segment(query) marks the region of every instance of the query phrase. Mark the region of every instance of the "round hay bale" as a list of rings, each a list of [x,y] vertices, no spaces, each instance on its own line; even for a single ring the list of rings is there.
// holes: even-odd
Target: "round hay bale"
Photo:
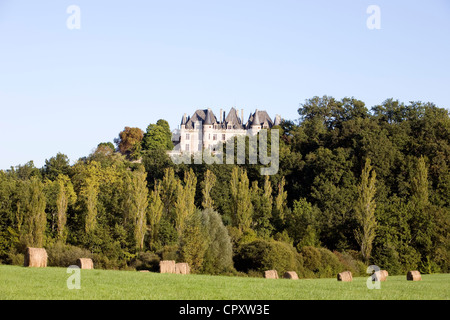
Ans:
[[[346,271],[342,272],[337,275],[337,279],[338,281],[347,282],[351,282],[352,280],[352,273],[349,271]]]
[[[419,271],[409,271],[407,274],[407,280],[410,281],[421,281],[421,275]]]
[[[265,278],[270,279],[278,279],[278,275],[277,270],[266,270],[264,274]]]
[[[372,275],[372,280],[375,281],[381,281],[383,282],[387,280],[388,272],[385,270],[378,270],[380,271],[375,271]]]
[[[190,268],[188,264],[189,263],[176,263],[175,266],[175,273],[178,274],[190,274]]]
[[[46,250],[43,248],[36,248],[28,247],[24,256],[24,266],[27,267],[47,267],[47,260],[48,256]]]
[[[297,273],[294,271],[288,271],[284,273],[283,278],[288,279],[296,280],[299,279]]]
[[[175,265],[175,260],[163,260],[161,261],[160,262],[160,273],[175,273],[176,271]]]
[[[88,258],[79,258],[76,263],[79,268],[82,269],[94,269],[93,264],[93,263],[92,259]]]

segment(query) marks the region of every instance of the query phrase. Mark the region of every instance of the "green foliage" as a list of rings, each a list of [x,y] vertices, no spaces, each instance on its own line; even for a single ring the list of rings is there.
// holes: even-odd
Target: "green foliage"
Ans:
[[[154,272],[159,272],[159,265],[160,259],[158,255],[154,253],[150,252],[140,252],[133,260],[131,264],[131,266],[135,268],[137,270],[148,270]]]
[[[198,210],[188,218],[180,238],[180,258],[182,262],[188,263],[193,273],[199,272],[202,268],[204,260],[205,254],[208,248],[208,234],[202,222],[202,215]]]
[[[169,125],[166,120],[159,119],[156,124],[150,124],[147,128],[146,132],[143,137],[142,142],[142,150],[170,150],[173,148],[173,144],[171,140],[172,136]]]
[[[231,239],[226,228],[223,224],[222,219],[218,213],[209,208],[202,211],[202,216],[201,216],[203,227],[205,228],[207,236],[207,247],[204,258],[203,267],[204,273],[217,274],[233,270],[233,264],[232,257],[233,255]]]
[[[242,245],[238,250],[234,258],[235,268],[239,271],[247,272],[251,270],[262,272],[266,270],[277,270],[278,274],[282,275],[287,271],[295,271],[299,274],[301,274],[303,270],[302,262],[301,258],[295,249],[286,243],[274,241],[257,240],[250,243]]]
[[[54,180],[60,175],[66,175],[66,176],[70,174],[70,163],[69,158],[65,155],[61,153],[57,153],[57,155],[47,160],[45,160],[45,165],[43,169],[44,175],[44,177],[53,181]]]
[[[347,270],[349,266],[342,263],[336,255],[332,252],[325,248],[317,248],[309,246],[302,248],[300,252],[303,261],[304,271],[304,276],[308,278],[318,277],[319,278],[327,278],[336,276],[340,272]]]
[[[61,242],[57,242],[47,247],[46,246],[46,250],[48,255],[48,266],[59,267],[68,267],[71,265],[76,265],[77,259],[82,258],[92,258],[93,256],[90,251],[83,248],[78,247],[70,245],[64,244]]]
[[[448,111],[431,103],[413,102],[405,104],[391,98],[369,110],[362,101],[347,97],[340,100],[326,96],[309,98],[299,108],[299,121],[284,120],[280,125],[279,172],[269,177],[260,176],[260,165],[249,164],[249,152],[241,165],[197,164],[192,166],[173,164],[166,151],[172,148],[169,124],[162,120],[148,126],[146,134],[140,129],[126,127],[115,140],[119,153],[111,143],[100,143],[94,152],[70,166],[67,156],[60,153],[47,160],[43,169],[36,168],[32,161],[0,172],[0,259],[6,263],[18,262],[27,244],[48,247],[57,242],[89,250],[99,268],[126,268],[140,264],[148,266],[147,259],[136,252],[156,252],[159,257],[192,262],[194,272],[239,274],[218,262],[220,249],[229,254],[229,243],[241,270],[260,275],[263,267],[298,268],[299,274],[315,277],[333,276],[340,267],[364,274],[363,262],[377,265],[393,274],[403,274],[410,269],[418,269],[425,273],[450,272],[450,169],[450,119]],[[196,213],[196,208],[213,208],[217,213],[208,218]],[[371,159],[370,167],[364,168],[364,159]],[[246,151],[250,146],[250,137],[245,137]]]

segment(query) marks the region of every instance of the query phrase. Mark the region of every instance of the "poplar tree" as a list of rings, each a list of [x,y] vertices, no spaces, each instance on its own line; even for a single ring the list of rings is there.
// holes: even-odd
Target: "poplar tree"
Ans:
[[[186,222],[194,214],[195,210],[195,195],[197,179],[191,168],[189,171],[185,171],[184,176],[184,185],[178,180],[176,189],[175,212],[175,220],[176,228],[180,236],[183,233]]]
[[[166,216],[171,218],[173,209],[175,202],[177,194],[178,183],[178,179],[176,179],[173,168],[169,167],[164,170],[164,175],[161,184],[161,192],[160,194],[163,205],[163,212]]]
[[[23,214],[18,214],[23,217],[23,225],[21,229],[22,232],[21,237],[24,242],[27,246],[42,247],[47,222],[45,210],[46,206],[46,197],[44,191],[44,184],[36,177],[31,177],[29,181],[23,182],[23,189],[19,201],[18,210],[23,210]]]
[[[355,208],[355,216],[360,228],[355,230],[355,234],[356,240],[360,246],[361,253],[364,260],[368,262],[371,254],[373,241],[376,234],[376,227],[377,225],[375,217],[375,212],[376,204],[374,199],[376,191],[376,173],[370,164],[370,159],[366,158],[365,165],[361,175],[361,181],[358,187],[358,197]]]
[[[67,214],[68,206],[74,204],[77,197],[72,184],[69,177],[60,173],[55,181],[56,187],[56,196],[55,201],[56,205],[57,227],[57,235],[58,239],[64,241],[66,237],[66,230]]]
[[[249,180],[246,171],[235,166],[232,171],[230,183],[231,198],[232,204],[232,217],[233,225],[243,231],[250,228],[252,223],[253,206],[251,200],[251,194],[249,186]]]
[[[276,217],[282,225],[285,221],[285,212],[287,204],[287,191],[284,190],[285,182],[285,177],[283,176],[281,181],[278,185],[278,191],[277,195],[275,199],[274,210],[275,208]]]
[[[128,189],[129,195],[129,207],[127,208],[129,212],[129,217],[131,217],[133,226],[135,244],[137,249],[141,250],[143,249],[144,239],[146,231],[146,213],[148,205],[148,192],[146,179],[147,175],[145,171],[141,168],[131,173],[130,174],[130,184]]]
[[[164,207],[160,196],[161,192],[161,182],[156,182],[154,188],[150,195],[149,205],[148,210],[148,218],[150,233],[150,240],[151,246],[155,244],[157,240],[158,232],[158,226],[162,216]]]
[[[214,186],[216,182],[216,176],[208,169],[207,169],[205,174],[204,179],[201,183],[202,189],[202,198],[203,196],[202,207],[205,209],[213,209],[214,203],[213,199],[211,197],[211,191]]]

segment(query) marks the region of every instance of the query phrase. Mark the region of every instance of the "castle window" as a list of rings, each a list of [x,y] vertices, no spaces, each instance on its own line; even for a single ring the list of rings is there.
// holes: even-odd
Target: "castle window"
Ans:
[[[217,134],[213,134],[213,140],[217,140]]]
[[[224,134],[222,134],[222,140],[225,140],[226,139],[226,135]]]
[[[187,152],[188,150],[189,152],[190,147],[189,143],[188,145],[187,143],[185,148]]]
[[[208,134],[208,140],[211,140],[211,134]]]
[[[186,140],[190,140],[190,135],[188,132],[186,135]]]

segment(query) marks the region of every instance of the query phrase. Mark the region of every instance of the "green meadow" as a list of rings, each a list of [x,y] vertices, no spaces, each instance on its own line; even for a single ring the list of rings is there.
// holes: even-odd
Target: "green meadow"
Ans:
[[[366,283],[367,277],[355,277],[351,283],[339,282],[335,279],[305,279],[295,280],[221,276],[144,273],[133,271],[95,270],[80,270],[80,289],[68,289],[67,282],[72,273],[67,273],[67,269],[51,267],[45,268],[28,268],[17,266],[0,265],[0,299],[5,300],[20,299],[24,300],[101,299],[130,299],[137,300],[141,299],[156,300],[218,300],[222,299],[237,300],[302,300],[306,299],[321,300],[337,299],[364,300],[382,299],[395,300],[410,300],[433,299],[448,300],[450,296],[450,274],[442,274],[422,275],[422,281],[416,282],[407,281],[405,276],[389,276],[387,282],[382,282],[380,289],[368,289]]]

